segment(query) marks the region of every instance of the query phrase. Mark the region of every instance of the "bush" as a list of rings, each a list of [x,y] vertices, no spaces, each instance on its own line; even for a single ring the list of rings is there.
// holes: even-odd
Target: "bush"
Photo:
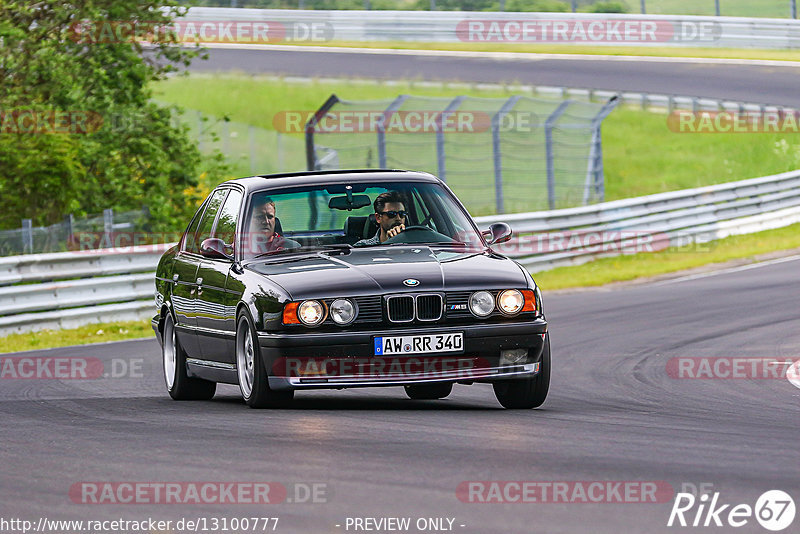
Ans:
[[[98,28],[109,28],[108,21],[127,21],[166,24],[184,11],[171,1],[103,2],[64,3],[59,0],[24,1],[6,0],[0,4],[0,129],[0,196],[3,200],[0,227],[17,228],[21,218],[31,218],[35,226],[60,222],[65,214],[96,213],[110,207],[121,210],[139,209],[144,204],[150,205],[154,230],[172,229],[178,220],[182,224],[194,208],[197,199],[183,193],[197,187],[202,159],[186,128],[174,124],[171,111],[152,103],[150,84],[176,69],[174,63],[187,65],[197,54],[183,49],[167,38],[144,54],[141,43],[117,34],[103,34]],[[81,116],[87,119],[74,129],[55,132],[46,117],[69,117],[65,124],[77,126]],[[22,117],[44,117],[33,131],[25,130]],[[88,22],[86,33],[80,33],[70,21]]]

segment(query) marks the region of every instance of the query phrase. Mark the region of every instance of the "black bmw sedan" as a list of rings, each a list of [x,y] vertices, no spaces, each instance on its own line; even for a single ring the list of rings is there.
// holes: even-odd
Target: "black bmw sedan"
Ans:
[[[449,395],[454,384],[491,383],[498,401],[506,408],[540,407],[548,393],[550,377],[550,346],[540,292],[529,273],[514,261],[492,250],[492,245],[510,240],[511,228],[500,222],[481,232],[451,190],[435,176],[420,172],[377,170],[347,170],[257,176],[225,182],[212,191],[189,224],[179,243],[163,254],[156,272],[156,303],[159,310],[151,322],[162,347],[166,388],[173,399],[211,399],[218,383],[237,384],[246,403],[253,408],[287,406],[298,389],[403,386],[410,399],[440,399]]]

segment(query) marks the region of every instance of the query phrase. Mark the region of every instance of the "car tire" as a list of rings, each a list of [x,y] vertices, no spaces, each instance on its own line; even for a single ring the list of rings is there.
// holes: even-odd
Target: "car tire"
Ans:
[[[452,391],[453,383],[435,383],[433,384],[415,385],[405,386],[405,392],[410,399],[417,400],[428,400],[441,399],[447,397]]]
[[[188,376],[186,362],[186,353],[179,343],[175,330],[174,320],[168,312],[164,320],[162,344],[162,360],[166,387],[171,398],[175,400],[210,400],[214,396],[216,389],[216,383],[214,382]]]
[[[257,334],[248,313],[244,312],[239,317],[237,321],[236,340],[236,363],[239,385],[242,396],[247,405],[252,408],[270,408],[285,407],[293,400],[294,390],[282,391],[272,390],[269,386],[268,377],[257,341]]]
[[[551,360],[549,333],[545,337],[544,346],[542,352],[540,370],[538,374],[530,378],[499,381],[493,384],[495,395],[500,404],[506,409],[529,409],[539,407],[544,403],[549,391]]]

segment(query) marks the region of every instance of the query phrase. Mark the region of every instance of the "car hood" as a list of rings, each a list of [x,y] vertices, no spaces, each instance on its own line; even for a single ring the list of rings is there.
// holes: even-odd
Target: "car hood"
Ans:
[[[347,255],[326,252],[290,257],[270,258],[248,264],[247,269],[266,276],[289,292],[292,300],[327,297],[352,296],[398,292],[419,292],[449,290],[494,289],[509,287],[527,287],[526,279],[520,267],[510,259],[487,252],[464,252],[425,246],[354,248]],[[419,281],[416,285],[403,284],[408,279]]]

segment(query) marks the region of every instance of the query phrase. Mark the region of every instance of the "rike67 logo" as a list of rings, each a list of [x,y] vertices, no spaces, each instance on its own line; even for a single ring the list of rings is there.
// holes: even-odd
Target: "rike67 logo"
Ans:
[[[706,492],[697,497],[692,493],[677,493],[668,521],[666,526],[695,527],[729,527],[738,528],[750,524],[753,519],[764,528],[770,531],[782,531],[791,525],[795,517],[796,510],[794,501],[788,493],[780,490],[771,490],[762,494],[756,501],[754,506],[744,503],[734,505],[720,501],[720,492],[715,492],[710,495]]]

